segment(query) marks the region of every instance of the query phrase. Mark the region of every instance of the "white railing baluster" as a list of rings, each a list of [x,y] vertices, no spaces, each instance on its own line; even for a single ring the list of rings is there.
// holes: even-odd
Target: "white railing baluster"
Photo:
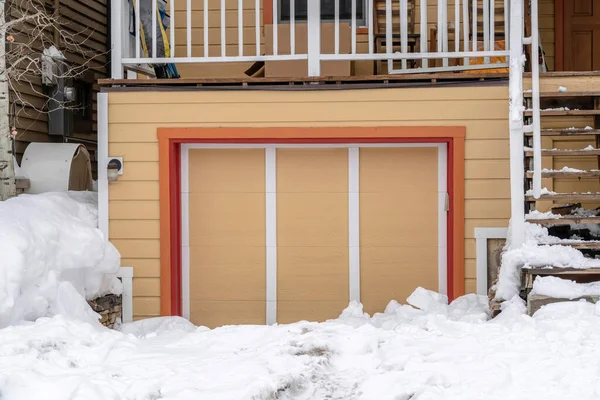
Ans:
[[[490,0],[483,0],[483,47],[485,52],[490,50],[489,42],[490,32],[489,20],[490,10],[489,11],[490,4]],[[484,57],[484,64],[489,64],[490,62],[489,57]]]
[[[295,54],[295,1],[293,0],[289,0],[290,2],[290,54]]]
[[[477,44],[478,39],[477,8],[477,0],[472,0],[472,38],[473,44],[472,51],[477,53],[478,49],[478,42]]]
[[[351,46],[352,54],[356,54],[357,41],[356,30],[356,24],[357,26],[356,17],[356,0],[351,0]]]
[[[373,0],[368,0],[368,5],[367,9],[366,18],[368,18],[368,28],[369,54],[374,54],[374,18],[377,18],[375,13]],[[337,3],[340,0],[336,0]]]
[[[110,39],[111,41],[111,79],[123,79],[123,43],[122,38],[124,25],[123,21],[124,15],[123,16],[122,2],[118,0],[111,0],[111,14],[112,22],[110,31],[111,35]]]
[[[386,0],[386,53],[391,55],[393,51],[393,38],[392,33],[393,29],[392,22],[392,0]],[[390,57],[387,62],[388,68],[388,73],[390,73],[393,68],[393,61]]]
[[[221,0],[220,16],[221,16],[220,22],[221,44],[221,56],[224,57],[226,56],[226,44],[227,46],[226,37],[226,0]]]
[[[461,35],[460,26],[460,1],[458,0],[454,0],[455,4],[454,30],[455,52],[459,52],[460,50],[460,33]]]
[[[151,33],[152,43],[151,45],[152,49],[152,57],[157,57],[157,38],[156,34],[157,26],[157,0],[152,0],[152,10],[151,14],[152,18],[152,35]]]
[[[505,49],[509,50],[509,21],[510,17],[509,6],[509,0],[504,0],[504,35]]]
[[[191,6],[191,0],[186,0],[186,40],[187,58],[192,57],[192,34],[191,11],[192,13]],[[204,44],[205,52],[205,57],[208,57],[208,51],[207,53],[208,46],[208,42],[206,34],[207,26],[207,20],[205,16],[205,27],[204,25],[205,33]],[[208,11],[208,4],[207,0],[204,0],[204,11],[205,15]]]
[[[510,140],[509,144],[510,148],[511,214],[510,242],[511,248],[518,248],[524,243],[525,235],[525,203],[524,180],[524,149],[523,126],[523,71],[522,52],[523,38],[522,34],[523,18],[523,0],[511,0],[510,22],[511,26],[510,46],[509,93],[509,100],[510,104],[509,113]]]
[[[244,30],[243,21],[243,0],[238,0],[238,50],[239,56],[243,56],[244,51],[243,50],[244,45],[243,28]]]
[[[308,0],[307,19],[307,30],[308,52],[307,56],[308,60],[308,76],[320,76],[321,37],[320,36],[321,27],[320,6],[320,0]]]
[[[469,4],[468,0],[463,0],[463,49],[465,52],[469,51],[469,19],[468,10]],[[463,60],[463,65],[468,66],[470,61],[466,56]]]
[[[204,0],[203,19],[203,39],[204,57],[207,58],[209,57],[209,19],[208,0]],[[191,25],[191,10],[190,4],[191,0],[188,0],[188,24]],[[191,29],[188,32],[188,42],[190,45],[188,52],[191,52]]]
[[[170,34],[170,41],[169,46],[171,59],[175,57],[175,8],[174,6],[175,0],[170,0],[170,22],[169,26]]]
[[[408,53],[408,5],[407,0],[400,0],[400,14],[401,36],[401,53]],[[403,58],[402,63],[402,69],[405,70],[407,69],[407,60]]]
[[[339,54],[340,30],[340,22],[339,15],[340,13],[339,0],[335,0],[334,3],[334,54]]]
[[[449,49],[448,20],[448,7],[447,0],[439,0],[443,3],[442,24],[443,39],[442,46],[442,51],[447,53]],[[443,66],[446,67],[448,66],[448,58],[443,58]]]
[[[273,13],[273,26],[272,24],[273,30],[273,55],[278,55],[278,18],[279,20],[278,1],[280,0],[274,0],[272,1],[273,7],[272,5]]]
[[[495,0],[491,0],[489,15],[490,23],[489,21],[490,31],[490,44],[489,49],[494,51],[495,47]]]
[[[444,0],[438,0],[437,3],[437,44],[436,49],[437,47],[437,52],[440,53],[443,51],[443,47],[442,43],[443,41],[443,26],[442,28],[444,10],[443,9]]]
[[[255,38],[256,44],[255,42],[256,50],[256,56],[260,56],[260,45],[261,33],[260,6],[260,0],[255,0]]]
[[[427,0],[421,0],[420,3],[420,52],[426,52],[429,50],[428,45],[428,28],[427,23],[428,25],[427,10]],[[424,58],[421,62],[421,68],[428,68],[428,60]]]
[[[539,82],[539,47],[538,24],[538,0],[531,0],[531,57],[532,79],[532,97],[533,141],[533,162],[534,166],[533,181],[533,196],[537,199],[541,196],[542,182],[541,172],[542,166],[541,144],[540,121],[540,105]]]
[[[135,52],[136,58],[140,58],[141,48],[140,50],[141,45],[140,34],[141,25],[140,14],[140,0],[136,0],[135,5]]]

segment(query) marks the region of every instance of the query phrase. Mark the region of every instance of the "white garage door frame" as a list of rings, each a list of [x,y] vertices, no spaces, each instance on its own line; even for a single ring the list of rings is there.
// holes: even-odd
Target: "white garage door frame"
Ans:
[[[189,234],[189,149],[245,149],[256,148],[265,149],[266,255],[266,324],[276,324],[277,306],[277,266],[276,163],[276,148],[348,148],[348,169],[349,195],[348,200],[349,248],[349,301],[360,301],[360,262],[359,223],[359,148],[414,148],[433,147],[438,149],[438,291],[443,294],[447,294],[448,237],[447,232],[447,216],[449,203],[447,182],[448,178],[448,149],[446,143],[366,143],[288,144],[259,144],[227,143],[219,144],[183,143],[181,147],[181,250],[182,317],[190,319],[190,257]]]

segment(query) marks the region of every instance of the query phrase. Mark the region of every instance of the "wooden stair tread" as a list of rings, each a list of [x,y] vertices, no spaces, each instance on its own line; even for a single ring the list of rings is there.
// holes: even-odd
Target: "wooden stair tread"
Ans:
[[[579,275],[600,274],[600,268],[569,268],[547,267],[531,267],[527,268],[523,268],[523,272],[525,273],[537,275]]]
[[[600,110],[540,110],[540,116],[589,116],[600,115]],[[525,110],[523,116],[533,116],[533,111],[531,110]]]
[[[565,98],[574,97],[595,97],[600,96],[600,91],[575,91],[571,92],[567,91],[563,92],[557,92],[540,92],[540,97],[545,98],[550,98],[567,97]],[[524,92],[524,97],[529,98],[533,96],[533,92]]]
[[[556,243],[548,243],[544,245],[559,245],[571,247],[580,250],[600,250],[600,241],[576,241],[574,240],[572,241]],[[543,245],[545,243],[539,243]]]
[[[568,150],[556,149],[558,150],[543,149],[541,152],[543,156],[600,156],[600,149],[586,150]],[[529,151],[525,151],[525,156],[529,157],[533,157],[533,152],[528,150]]]
[[[525,195],[527,201],[572,201],[576,202],[583,201],[600,201],[600,193],[555,193],[553,194],[542,194],[539,199],[535,199],[532,195]]]
[[[540,134],[543,136],[566,136],[587,135],[600,135],[600,129],[586,129],[582,128],[570,129],[556,129],[541,129]],[[533,136],[533,132],[526,132],[525,135],[528,136]]]
[[[542,171],[542,178],[568,178],[589,177],[600,177],[600,170],[595,170],[587,171],[584,170],[580,171]],[[533,178],[533,171],[527,171],[526,176],[528,178]]]
[[[544,226],[561,225],[568,225],[591,224],[600,224],[600,216],[584,216],[570,215],[566,215],[559,218],[527,219],[527,222]]]

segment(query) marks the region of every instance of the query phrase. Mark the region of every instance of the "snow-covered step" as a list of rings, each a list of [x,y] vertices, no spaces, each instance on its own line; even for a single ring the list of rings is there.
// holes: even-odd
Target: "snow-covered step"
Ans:
[[[600,129],[596,129],[589,126],[582,128],[577,128],[573,127],[562,129],[553,129],[549,128],[543,129],[542,128],[540,132],[542,136],[579,136],[596,135],[600,135]],[[526,132],[525,135],[528,136],[533,136],[533,132]]]
[[[577,150],[565,149],[541,149],[542,156],[600,156],[600,149],[590,148]],[[533,152],[530,148],[526,148],[525,156],[529,157],[533,157]]]
[[[600,170],[581,170],[570,168],[564,168],[560,170],[542,170],[542,178],[569,178],[592,177],[600,177]],[[526,178],[533,178],[533,171],[526,171]]]
[[[556,215],[551,218],[527,218],[527,222],[534,223],[540,225],[546,226],[559,225],[569,225],[592,224],[600,224],[600,216],[588,216],[570,215],[560,216]]]
[[[541,98],[562,98],[583,97],[596,97],[600,96],[600,91],[572,91],[564,90],[566,91],[546,92],[540,92],[539,94]],[[523,96],[526,98],[531,98],[534,94],[530,91],[526,91]]]
[[[600,241],[596,241],[574,240],[562,240],[559,242],[539,243],[537,244],[544,245],[559,245],[571,247],[580,250],[600,250]],[[600,274],[600,271],[597,273]]]
[[[600,193],[563,193],[547,192],[542,194],[539,199],[535,199],[532,193],[527,192],[526,196],[526,200],[529,201],[543,200],[546,201],[560,201],[581,202],[596,201],[600,201]]]
[[[529,294],[527,297],[527,315],[532,316],[540,309],[546,305],[557,303],[568,302],[577,302],[582,300],[594,304],[600,301],[600,295],[592,295],[582,296],[570,299],[563,297],[557,297],[535,294]]]
[[[573,110],[562,107],[564,108],[552,109],[546,109],[540,110],[540,116],[591,116],[600,115],[600,110]],[[524,116],[533,116],[533,111],[531,110],[524,110]]]

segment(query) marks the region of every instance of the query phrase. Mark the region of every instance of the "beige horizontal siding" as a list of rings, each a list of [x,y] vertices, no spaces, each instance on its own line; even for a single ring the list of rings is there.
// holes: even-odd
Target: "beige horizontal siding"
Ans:
[[[159,291],[156,281],[147,278],[159,278],[159,204],[157,128],[172,127],[265,127],[288,126],[304,127],[319,126],[465,126],[467,133],[465,148],[465,190],[466,256],[465,260],[466,288],[469,293],[475,290],[475,277],[474,228],[483,226],[506,227],[510,213],[508,169],[508,91],[506,86],[482,86],[478,87],[356,90],[307,92],[256,91],[210,92],[110,92],[109,97],[109,155],[124,157],[124,175],[109,187],[110,209],[110,238],[123,254],[123,265],[134,266],[134,281],[143,288],[135,292],[134,313],[136,317],[156,315],[159,311]],[[144,279],[143,283],[137,283],[137,279]]]

